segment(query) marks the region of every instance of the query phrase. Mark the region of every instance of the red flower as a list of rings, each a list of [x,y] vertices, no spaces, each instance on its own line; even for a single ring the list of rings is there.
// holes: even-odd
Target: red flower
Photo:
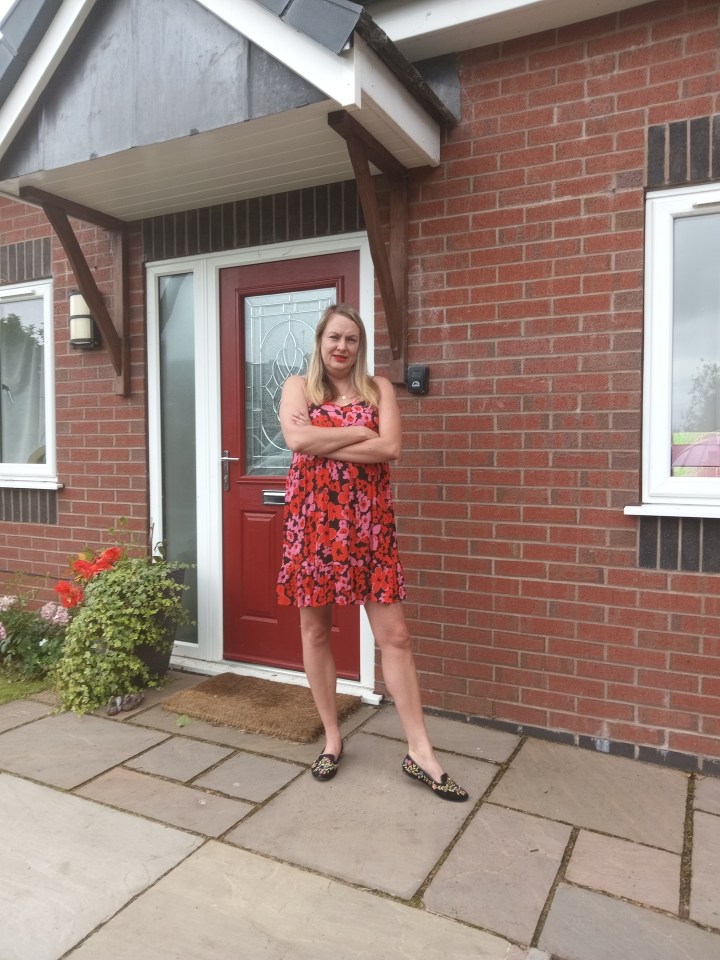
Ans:
[[[62,606],[67,609],[78,606],[84,599],[83,589],[73,584],[62,581],[55,585],[55,590],[59,595]]]
[[[123,550],[117,546],[107,548],[100,556],[100,560],[107,561],[110,565],[114,565],[121,558]]]
[[[80,578],[87,580],[91,578],[95,573],[94,564],[90,561],[81,557],[73,563],[72,566],[73,571],[78,574]]]
[[[88,559],[88,555],[81,555],[72,565],[73,571],[78,575],[78,579],[85,580],[89,580],[97,574],[104,571],[110,570],[115,565],[122,555],[122,550],[118,547],[109,547],[98,556],[92,559]]]

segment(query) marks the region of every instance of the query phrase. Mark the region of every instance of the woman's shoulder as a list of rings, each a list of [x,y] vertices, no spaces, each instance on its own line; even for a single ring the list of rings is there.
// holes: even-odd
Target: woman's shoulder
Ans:
[[[301,392],[305,395],[307,387],[307,382],[306,378],[300,375],[291,375],[284,381],[283,390],[297,394],[297,393]]]
[[[395,389],[390,380],[386,377],[377,375],[371,378],[378,390],[380,399],[395,398]]]

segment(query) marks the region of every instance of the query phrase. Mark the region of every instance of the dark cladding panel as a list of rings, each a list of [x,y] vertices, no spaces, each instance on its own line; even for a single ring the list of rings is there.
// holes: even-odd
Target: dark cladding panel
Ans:
[[[290,111],[300,106],[323,101],[326,96],[193,0],[116,0],[96,5],[28,120],[0,165],[1,180],[110,155],[138,146],[164,142],[258,118]]]

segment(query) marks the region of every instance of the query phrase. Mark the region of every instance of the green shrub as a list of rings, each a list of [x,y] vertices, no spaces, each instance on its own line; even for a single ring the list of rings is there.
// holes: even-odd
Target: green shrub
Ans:
[[[182,622],[187,622],[187,614],[182,604],[183,584],[178,582],[177,573],[185,565],[166,562],[162,558],[128,557],[124,555],[109,568],[94,573],[84,585],[84,595],[67,629],[63,653],[53,672],[53,680],[63,706],[80,714],[95,710],[108,703],[113,697],[134,693],[161,682],[138,656],[138,647],[169,651],[172,647],[175,627]]]
[[[0,597],[0,660],[19,676],[29,679],[45,677],[62,656],[66,633],[71,616],[60,604],[49,602],[39,608],[31,608],[32,599],[26,596],[6,596]]]

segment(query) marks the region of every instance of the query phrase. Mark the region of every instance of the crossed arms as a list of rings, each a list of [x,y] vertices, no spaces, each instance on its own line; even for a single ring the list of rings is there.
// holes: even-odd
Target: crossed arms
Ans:
[[[379,433],[366,426],[321,427],[312,425],[308,414],[304,378],[292,375],[286,382],[283,388],[279,414],[280,424],[286,443],[291,451],[331,458],[346,462],[363,463],[379,463],[397,459],[400,453],[401,439],[400,417],[393,388],[389,381],[382,377],[374,378],[381,392],[378,407],[380,428]]]

